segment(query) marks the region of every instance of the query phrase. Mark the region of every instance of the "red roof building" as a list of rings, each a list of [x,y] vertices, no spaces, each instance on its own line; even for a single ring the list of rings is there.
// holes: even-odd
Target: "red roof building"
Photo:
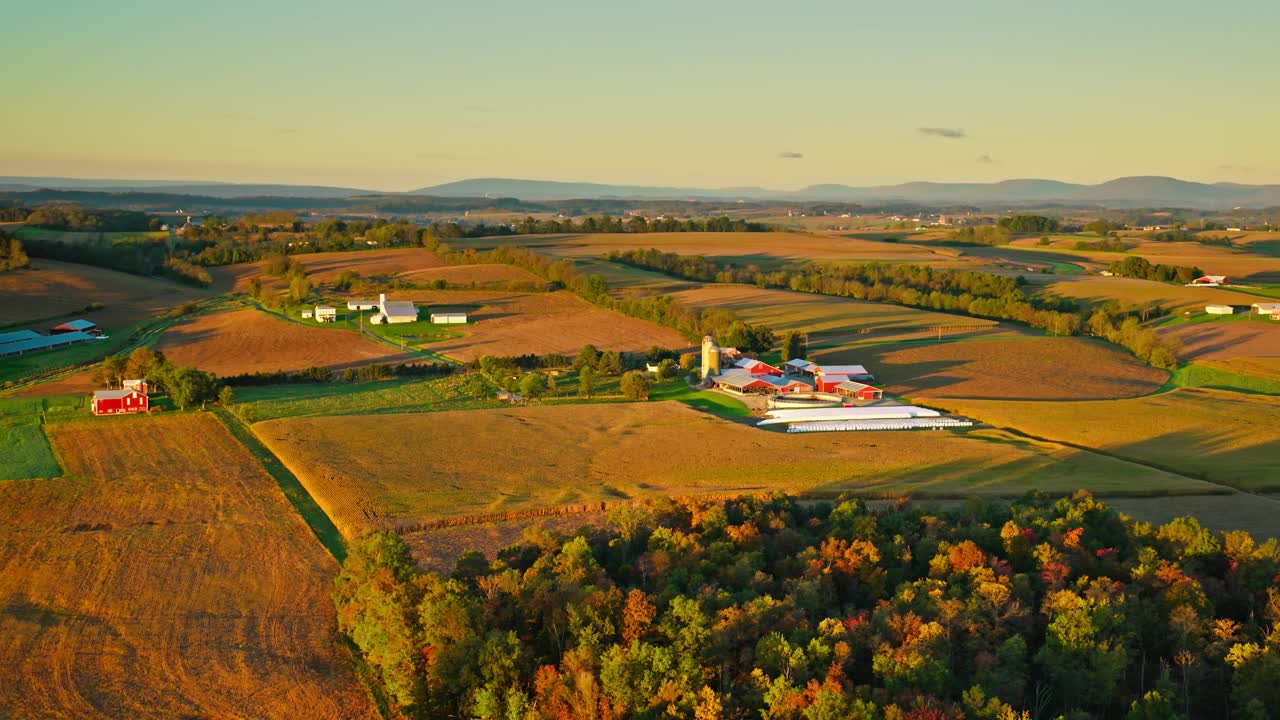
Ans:
[[[123,389],[119,390],[99,390],[94,392],[91,402],[91,410],[96,415],[130,414],[147,412],[149,408],[149,402],[147,394],[136,389]]]
[[[773,366],[758,360],[750,358],[744,358],[736,363],[736,367],[745,370],[753,375],[764,375],[781,376],[784,374],[782,370]]]

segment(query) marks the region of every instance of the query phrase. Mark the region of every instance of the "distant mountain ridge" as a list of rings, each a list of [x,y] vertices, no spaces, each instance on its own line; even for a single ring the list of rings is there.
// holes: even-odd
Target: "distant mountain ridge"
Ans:
[[[712,188],[631,185],[504,178],[474,178],[425,187],[403,193],[325,186],[184,181],[126,180],[80,180],[68,178],[0,177],[0,191],[23,192],[47,189],[119,192],[156,192],[224,198],[264,197],[334,199],[370,196],[430,196],[444,198],[516,198],[529,202],[583,199],[757,201],[818,201],[858,203],[907,203],[926,206],[957,205],[990,206],[1048,204],[1112,207],[1185,207],[1207,209],[1280,206],[1280,184],[1205,183],[1160,176],[1121,177],[1092,186],[1044,179],[1012,179],[989,183],[909,182],[895,185],[861,186],[818,184],[792,191],[752,187]]]
[[[417,189],[410,193],[442,197],[509,196],[531,201],[585,198],[679,199],[822,201],[867,203],[882,202],[906,202],[924,205],[965,204],[971,205],[1052,203],[1125,207],[1173,206],[1219,209],[1240,205],[1253,207],[1280,206],[1280,185],[1211,184],[1157,176],[1122,177],[1092,186],[1044,179],[1013,179],[990,183],[950,183],[917,181],[894,185],[858,187],[840,184],[818,184],[790,192],[753,187],[714,189],[617,185],[495,178],[471,179]]]

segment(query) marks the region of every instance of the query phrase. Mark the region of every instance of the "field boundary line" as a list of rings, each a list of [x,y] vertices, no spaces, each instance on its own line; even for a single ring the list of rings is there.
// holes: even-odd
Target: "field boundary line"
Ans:
[[[332,520],[315,500],[293,472],[260,441],[250,428],[224,408],[214,408],[212,412],[236,440],[253,456],[260,466],[277,484],[285,497],[321,544],[341,566],[346,556],[345,541]]]

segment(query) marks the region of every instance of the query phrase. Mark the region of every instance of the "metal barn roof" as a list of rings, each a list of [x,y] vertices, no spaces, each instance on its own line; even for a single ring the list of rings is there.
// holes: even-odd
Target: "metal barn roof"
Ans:
[[[386,301],[381,304],[381,312],[388,317],[408,317],[417,318],[418,312],[415,303],[408,301]]]
[[[57,329],[84,330],[88,330],[97,327],[95,323],[84,319],[75,319],[55,326]]]
[[[820,365],[815,368],[815,372],[824,375],[851,375],[855,376],[862,375],[869,375],[865,367],[861,365]]]
[[[31,330],[21,330],[2,333],[0,333],[0,345],[43,337],[45,337]]]
[[[95,336],[79,331],[74,331],[55,335],[46,336],[33,333],[27,338],[0,344],[0,357],[25,353],[80,343],[97,339]]]
[[[142,395],[140,391],[133,389],[120,389],[116,390],[95,390],[92,397],[96,400],[113,399],[121,399],[127,396],[135,394]]]

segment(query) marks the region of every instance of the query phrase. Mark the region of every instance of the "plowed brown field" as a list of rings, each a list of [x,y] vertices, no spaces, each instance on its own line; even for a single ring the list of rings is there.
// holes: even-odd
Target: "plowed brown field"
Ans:
[[[467,336],[429,345],[430,349],[452,358],[469,361],[484,355],[504,355],[562,353],[575,354],[584,344],[593,344],[601,350],[642,351],[656,345],[672,348],[688,347],[689,342],[676,332],[657,324],[597,308],[566,292],[542,293],[416,292],[411,298],[434,311],[455,307],[469,309],[471,323],[458,329]]]
[[[31,322],[53,317],[82,312],[88,304],[95,302],[105,305],[102,309],[83,314],[88,319],[109,330],[126,327],[186,302],[207,297],[209,292],[163,280],[136,276],[96,267],[34,258],[30,268],[0,273],[0,325]]]
[[[1122,351],[1097,341],[1080,338],[1032,337],[902,345],[878,345],[817,355],[818,362],[864,364],[890,392],[914,398],[924,394],[933,397],[1031,400],[1073,400],[1133,397],[1157,390],[1168,378],[1168,373],[1148,366]]]
[[[67,476],[62,479],[0,483],[0,668],[0,718],[369,718],[375,715],[339,643],[327,588],[338,567],[254,459],[210,415],[116,418],[48,426],[49,435]]]
[[[199,316],[180,323],[164,333],[155,347],[177,365],[192,365],[219,375],[296,370],[312,366],[335,368],[355,367],[377,362],[405,362],[415,357],[351,331],[306,326],[276,318],[253,308]]]

